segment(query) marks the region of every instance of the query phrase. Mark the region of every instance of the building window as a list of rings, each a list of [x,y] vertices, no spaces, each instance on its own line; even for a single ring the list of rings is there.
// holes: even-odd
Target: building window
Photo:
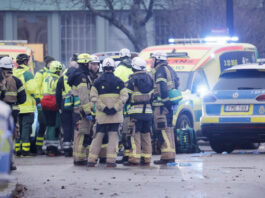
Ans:
[[[29,47],[32,48],[34,51],[34,55],[36,61],[42,62],[43,60],[43,56],[47,55],[48,53],[48,36],[47,31],[48,25],[47,20],[47,16],[33,13],[32,14],[28,14],[20,15],[17,17],[18,30],[17,35],[18,40],[25,40],[29,43]],[[36,48],[38,50],[34,50],[34,49]],[[30,45],[30,44],[34,44],[35,45]]]
[[[79,12],[77,13],[63,13],[61,16],[61,59],[63,63],[67,64],[69,60],[75,52],[76,53],[94,53],[96,49],[96,32],[95,17],[90,14],[86,12]]]
[[[169,30],[170,26],[170,23],[167,17],[164,13],[160,12],[163,14],[156,14],[154,19],[155,21],[155,42],[157,45],[162,44],[167,44],[168,42],[168,38],[171,37],[171,34]]]
[[[3,40],[4,38],[3,33],[4,35],[3,28],[4,30],[3,23],[3,17],[4,16],[0,15],[0,40]]]

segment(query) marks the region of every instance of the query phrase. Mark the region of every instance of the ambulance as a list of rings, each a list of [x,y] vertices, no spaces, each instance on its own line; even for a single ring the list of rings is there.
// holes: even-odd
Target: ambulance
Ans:
[[[17,55],[23,53],[24,53],[31,57],[30,58],[29,62],[30,70],[33,74],[34,72],[34,63],[33,50],[28,47],[24,46],[12,45],[7,43],[1,42],[0,43],[0,59],[5,56],[9,56],[10,57],[15,61],[16,61],[16,59]],[[15,63],[15,67],[17,67],[17,64]]]
[[[156,51],[162,51],[167,53],[168,57],[168,63],[177,73],[180,83],[179,89],[182,91],[183,99],[178,106],[174,107],[174,114],[173,123],[176,129],[191,127],[196,131],[198,137],[205,138],[201,135],[200,120],[202,113],[202,97],[211,89],[217,81],[219,76],[222,71],[235,65],[247,63],[257,63],[257,50],[254,45],[245,43],[220,43],[216,42],[206,43],[190,43],[184,42],[186,43],[180,43],[147,47],[140,52],[139,56],[143,58],[147,61],[147,67],[149,71],[153,70],[152,65],[152,60],[151,55]]]

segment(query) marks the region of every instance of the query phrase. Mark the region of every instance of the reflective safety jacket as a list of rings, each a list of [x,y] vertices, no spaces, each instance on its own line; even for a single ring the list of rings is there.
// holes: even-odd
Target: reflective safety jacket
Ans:
[[[44,79],[42,87],[43,87],[43,96],[48,95],[55,95],[56,91],[57,82],[58,82],[60,76],[56,74],[49,72],[48,72],[45,79]]]
[[[116,76],[120,78],[123,82],[127,82],[129,80],[129,76],[134,73],[133,72],[132,68],[122,64],[123,63],[119,64],[117,68],[115,69],[114,74]]]
[[[26,102],[18,106],[21,114],[27,113],[31,113],[35,112],[35,108],[36,104],[35,99],[35,95],[37,88],[34,78],[33,74],[30,72],[29,71],[29,67],[25,65],[19,65],[19,67],[18,68],[13,70],[13,75],[19,79],[20,79],[23,84],[24,87],[26,92]]]
[[[35,78],[34,77],[36,84],[37,88],[36,93],[36,98],[39,98],[41,100],[43,96],[43,85],[42,87],[45,78],[46,78],[48,71],[48,69],[49,68],[45,67],[44,68],[40,70],[40,71],[36,73]]]
[[[167,63],[162,62],[162,63],[156,66],[153,70],[153,78],[155,83],[154,86],[154,97],[153,106],[163,106],[165,102],[170,101],[170,99],[168,95],[168,91],[171,89],[176,88],[177,90],[178,86],[178,78],[175,71],[169,66],[168,67]],[[170,73],[171,77],[169,77],[168,77],[167,73]]]
[[[5,74],[6,84],[6,86],[4,92],[4,96],[3,101],[10,105],[10,107],[11,105],[13,110],[19,110],[18,104],[23,104],[26,100],[26,94],[25,89],[22,82],[16,77],[11,74]]]
[[[139,71],[137,72],[136,72],[130,76],[130,79],[127,84],[127,88],[129,95],[129,102],[128,102],[130,107],[128,110],[128,114],[132,117],[139,119],[151,119],[152,117],[152,111],[151,102],[153,91],[153,81],[150,75],[148,74],[144,71]]]
[[[118,123],[122,123],[123,121],[123,107],[128,98],[128,94],[124,84],[122,80],[114,75],[113,73],[104,73],[101,77],[97,79],[91,89],[91,93],[90,96],[92,104],[96,104],[96,117],[97,123],[102,124]],[[103,111],[105,107],[108,107],[109,109],[114,108],[117,112],[113,115],[108,115],[105,113]]]
[[[89,97],[91,86],[92,86],[88,78],[88,73],[81,68],[72,68],[65,74],[68,76],[68,80],[67,82],[71,87],[72,91],[72,95],[73,95],[75,99],[74,103],[74,111],[77,111],[79,108],[79,112],[83,113],[86,115],[92,114],[91,113],[91,107]],[[80,100],[76,100],[77,97]]]

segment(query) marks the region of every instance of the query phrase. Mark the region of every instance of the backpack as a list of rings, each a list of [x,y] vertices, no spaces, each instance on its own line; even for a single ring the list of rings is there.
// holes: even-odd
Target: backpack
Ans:
[[[199,153],[200,151],[199,146],[198,148],[197,140],[195,132],[193,128],[185,128],[181,129],[177,129],[175,132],[176,141],[176,153]]]
[[[42,98],[41,103],[42,109],[48,111],[55,111],[59,110],[59,109],[56,103],[56,97],[53,95],[46,95]]]
[[[141,74],[134,78],[134,91],[135,93],[139,92],[142,94],[136,94],[132,96],[134,102],[140,104],[149,103],[151,98],[153,87],[153,82],[151,78],[148,74],[144,73],[145,74]]]

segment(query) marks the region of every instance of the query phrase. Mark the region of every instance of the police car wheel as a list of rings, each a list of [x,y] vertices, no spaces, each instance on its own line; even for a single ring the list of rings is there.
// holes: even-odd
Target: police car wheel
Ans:
[[[210,141],[210,145],[214,152],[215,151],[216,153],[220,153],[225,152],[230,153],[235,149],[235,145],[234,144],[229,142],[225,142],[221,140],[215,139],[211,139]]]
[[[192,128],[193,126],[192,127],[192,122],[189,117],[185,114],[181,114],[178,118],[176,126],[177,129],[188,128]]]

